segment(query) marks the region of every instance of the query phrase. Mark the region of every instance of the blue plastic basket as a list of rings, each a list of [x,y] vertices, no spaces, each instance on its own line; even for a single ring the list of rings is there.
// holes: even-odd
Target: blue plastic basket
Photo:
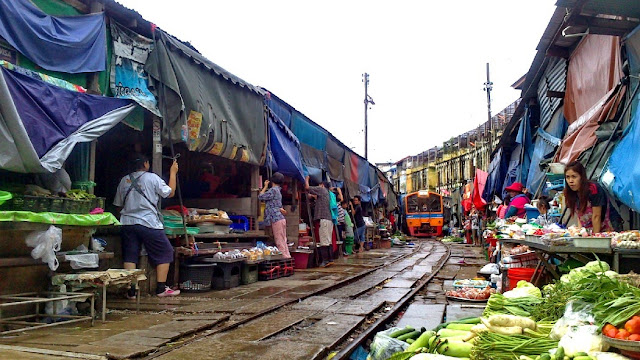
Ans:
[[[249,231],[249,221],[247,217],[245,216],[234,215],[230,215],[229,217],[233,222],[234,223],[230,224],[231,229],[239,231]]]

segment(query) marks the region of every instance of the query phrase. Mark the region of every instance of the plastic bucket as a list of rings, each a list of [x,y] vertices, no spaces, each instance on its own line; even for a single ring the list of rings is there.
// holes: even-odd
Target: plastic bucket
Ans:
[[[535,268],[508,268],[508,290],[515,288],[520,280],[530,281],[535,271]],[[537,270],[540,274],[541,269]]]
[[[294,260],[294,267],[297,269],[304,269],[308,268],[308,263],[311,253],[303,252],[291,252],[291,255]]]

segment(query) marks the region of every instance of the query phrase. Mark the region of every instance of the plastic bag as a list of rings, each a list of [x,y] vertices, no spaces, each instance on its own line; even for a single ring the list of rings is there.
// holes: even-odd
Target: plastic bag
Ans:
[[[554,340],[559,340],[573,329],[580,328],[586,326],[592,325],[595,323],[595,319],[592,313],[592,305],[581,302],[574,301],[567,303],[563,317],[558,320],[554,326],[550,334],[550,338]]]
[[[99,265],[99,255],[95,253],[86,253],[84,254],[65,255],[65,260],[70,262],[71,268],[75,270],[83,268],[97,268]]]
[[[370,351],[367,360],[385,360],[387,359],[397,352],[403,352],[409,345],[405,342],[388,336],[393,332],[401,329],[397,327],[393,327],[389,329],[376,334],[370,347]]]
[[[31,256],[35,259],[41,259],[43,262],[48,264],[50,269],[53,271],[57,270],[59,263],[56,257],[56,252],[60,250],[62,239],[62,230],[52,225],[45,231],[37,231],[33,232],[27,236],[25,241],[27,245],[34,248],[31,252]]]
[[[104,251],[104,247],[108,244],[107,243],[105,240],[98,238],[92,238],[91,241],[91,248],[93,251],[100,252]]]
[[[500,273],[498,264],[492,263],[488,263],[478,272],[481,274],[498,274]]]

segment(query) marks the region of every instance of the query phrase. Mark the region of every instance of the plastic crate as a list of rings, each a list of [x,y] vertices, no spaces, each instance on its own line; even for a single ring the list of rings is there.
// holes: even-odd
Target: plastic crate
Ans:
[[[231,229],[237,231],[245,231],[243,232],[249,231],[250,226],[249,219],[245,216],[232,215],[228,217],[233,221],[233,223],[229,225]]]
[[[64,211],[64,199],[62,198],[51,198],[48,211],[58,213],[63,213]]]
[[[284,270],[281,270],[281,260],[269,260],[259,264],[259,281],[266,281],[275,279],[279,278],[284,274]]]
[[[180,266],[179,283],[180,290],[198,292],[211,290],[214,270],[214,264],[181,264]]]
[[[242,265],[241,276],[241,284],[245,285],[257,282],[259,277],[258,274],[259,273],[258,268],[258,264],[251,264],[243,263]]]
[[[50,206],[51,198],[46,197],[34,196],[25,195],[23,198],[24,200],[21,211],[41,212],[45,212],[49,211]]]
[[[220,262],[216,263],[212,263],[214,266],[212,277],[213,285],[213,289],[218,290],[223,290],[232,288],[240,285],[241,269],[241,262],[235,262],[229,263]]]
[[[105,209],[105,205],[106,199],[103,197],[96,197],[96,198],[92,200],[91,210],[98,208]]]
[[[89,213],[92,209],[89,209],[91,205],[91,201],[89,200],[64,199],[63,210],[64,213],[73,214],[85,214]]]
[[[291,258],[287,259],[281,260],[281,275],[282,277],[286,277],[290,276],[294,274],[295,262],[293,258]]]

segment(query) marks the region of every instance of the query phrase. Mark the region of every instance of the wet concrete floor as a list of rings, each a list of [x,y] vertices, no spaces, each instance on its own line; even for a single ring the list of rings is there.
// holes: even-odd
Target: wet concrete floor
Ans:
[[[300,270],[290,277],[250,284],[227,290],[201,293],[185,293],[178,298],[171,299],[143,298],[141,314],[134,314],[135,303],[114,297],[107,300],[111,310],[105,323],[98,321],[94,327],[82,324],[28,332],[11,337],[0,337],[0,346],[25,347],[37,351],[63,351],[92,357],[122,359],[148,356],[163,359],[281,359],[285,353],[288,359],[322,359],[340,342],[348,338],[354,329],[361,327],[372,313],[391,305],[406,295],[421,277],[429,275],[440,261],[445,261],[446,249],[440,242],[424,240],[417,242],[416,248],[398,248],[373,250],[337,261],[328,268]],[[425,301],[436,303],[443,298],[444,280],[455,278],[464,272],[466,265],[450,262],[438,275],[439,284],[423,294]],[[35,357],[31,353],[2,350],[0,359],[49,359],[45,353]],[[480,259],[473,247],[451,250],[461,260]],[[334,290],[330,288],[357,275],[362,276]],[[190,334],[200,334],[194,341]]]

